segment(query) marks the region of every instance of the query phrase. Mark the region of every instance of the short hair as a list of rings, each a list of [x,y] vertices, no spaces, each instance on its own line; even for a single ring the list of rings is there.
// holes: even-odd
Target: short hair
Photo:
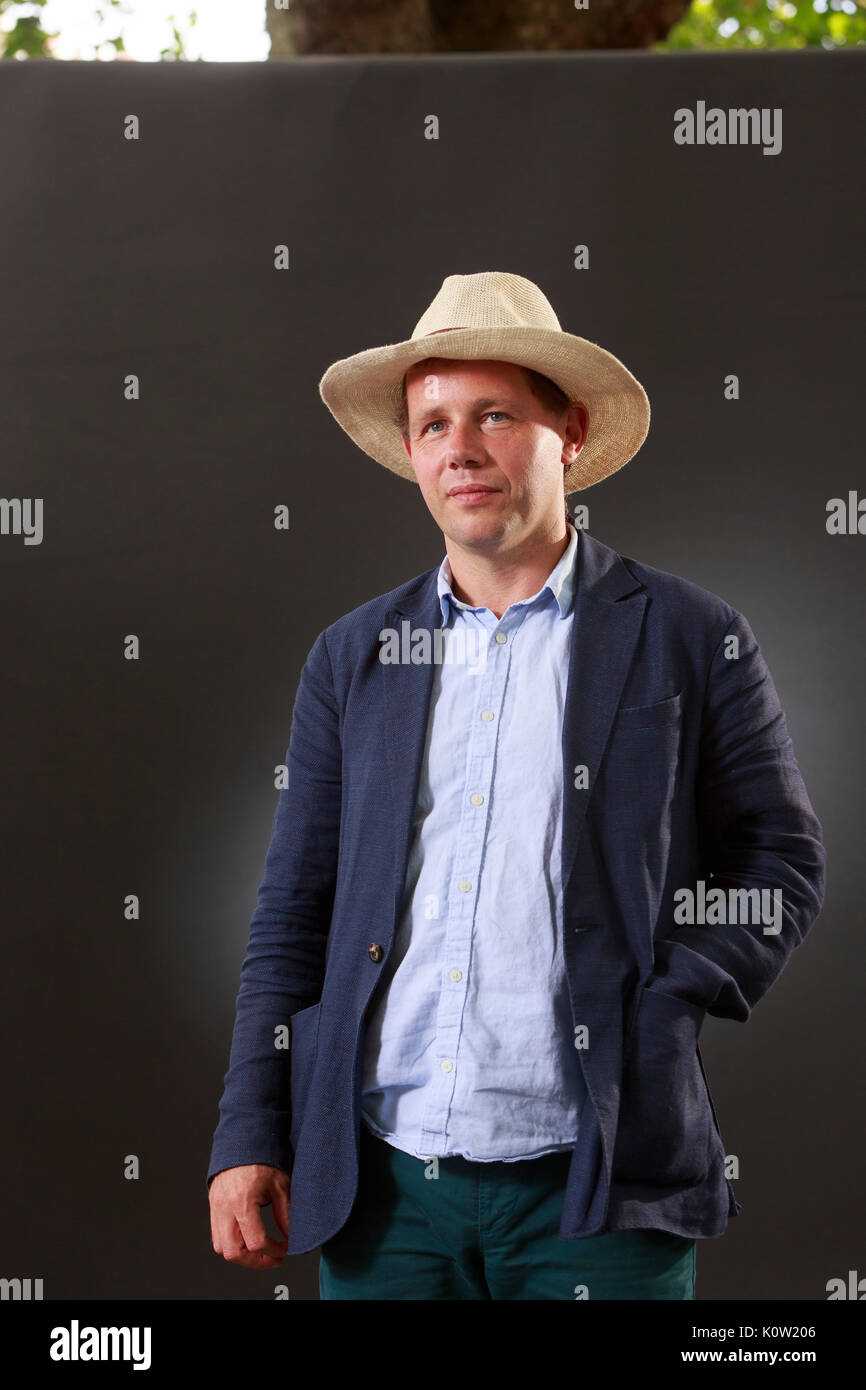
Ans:
[[[545,408],[551,415],[560,416],[571,403],[569,396],[552,380],[541,373],[522,364],[515,364],[520,366],[527,377],[531,392],[541,401]],[[404,372],[401,384],[401,403],[395,419],[395,423],[404,437],[408,437],[409,421],[406,382],[406,372]],[[411,365],[414,366],[436,360],[433,356]]]

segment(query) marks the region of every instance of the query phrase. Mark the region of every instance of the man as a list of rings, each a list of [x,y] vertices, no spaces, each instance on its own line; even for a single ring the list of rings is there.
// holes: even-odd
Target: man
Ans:
[[[565,332],[540,288],[519,276],[491,272],[448,276],[409,340],[335,362],[319,383],[323,400],[354,441],[378,462],[416,483],[447,545],[443,564],[352,611],[318,635],[301,673],[281,794],[244,965],[230,1063],[208,1172],[213,1248],[228,1260],[257,1269],[321,1245],[320,1292],[325,1299],[693,1299],[696,1240],[718,1236],[738,1210],[697,1042],[705,1014],[746,1021],[818,914],[825,889],[822,832],[801,778],[774,685],[747,620],[718,596],[619,554],[571,524],[564,498],[621,468],[643,443],[650,419],[645,391],[620,361],[593,343]],[[271,1201],[283,1240],[268,1238],[259,1211]]]

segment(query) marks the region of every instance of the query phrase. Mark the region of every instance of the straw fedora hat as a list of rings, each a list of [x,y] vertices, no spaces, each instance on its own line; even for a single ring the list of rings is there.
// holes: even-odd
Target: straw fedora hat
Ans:
[[[447,277],[406,341],[370,349],[332,363],[318,383],[321,397],[340,426],[366,454],[400,476],[417,483],[411,464],[404,450],[398,423],[403,375],[412,364],[428,357],[500,360],[532,368],[554,381],[573,402],[582,401],[590,413],[587,437],[573,464],[564,472],[566,493],[590,486],[622,467],[638,451],[648,432],[651,408],[643,387],[616,357],[590,340],[562,331],[554,310],[538,286],[522,276],[503,272],[490,271]]]

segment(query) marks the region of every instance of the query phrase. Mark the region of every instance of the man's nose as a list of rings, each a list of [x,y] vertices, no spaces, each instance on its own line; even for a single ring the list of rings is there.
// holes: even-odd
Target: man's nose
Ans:
[[[470,421],[453,423],[446,447],[446,463],[460,465],[466,463],[483,462],[486,450],[483,435],[479,427]]]

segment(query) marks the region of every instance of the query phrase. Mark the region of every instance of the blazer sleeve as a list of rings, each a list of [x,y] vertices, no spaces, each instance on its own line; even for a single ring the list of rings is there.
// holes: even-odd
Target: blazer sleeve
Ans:
[[[302,670],[294,706],[287,759],[287,784],[280,792],[241,975],[230,1055],[207,1174],[207,1188],[218,1171],[237,1165],[263,1163],[291,1171],[290,1130],[290,1063],[288,1049],[276,1048],[277,1028],[288,1024],[289,1016],[320,1000],[324,978],[326,945],[336,886],[341,806],[341,750],[338,713],[325,634],[318,635]]]
[[[811,804],[795,756],[776,688],[747,619],[732,610],[733,616],[714,651],[705,688],[696,787],[696,811],[700,851],[707,888],[781,889],[781,926],[778,933],[765,933],[763,922],[678,926],[655,944],[654,977],[646,987],[689,999],[712,1015],[746,1022],[755,1003],[766,993],[812,925],[822,906],[825,882],[825,855],[821,826]],[[726,639],[732,634],[739,639],[739,657],[726,656]]]

